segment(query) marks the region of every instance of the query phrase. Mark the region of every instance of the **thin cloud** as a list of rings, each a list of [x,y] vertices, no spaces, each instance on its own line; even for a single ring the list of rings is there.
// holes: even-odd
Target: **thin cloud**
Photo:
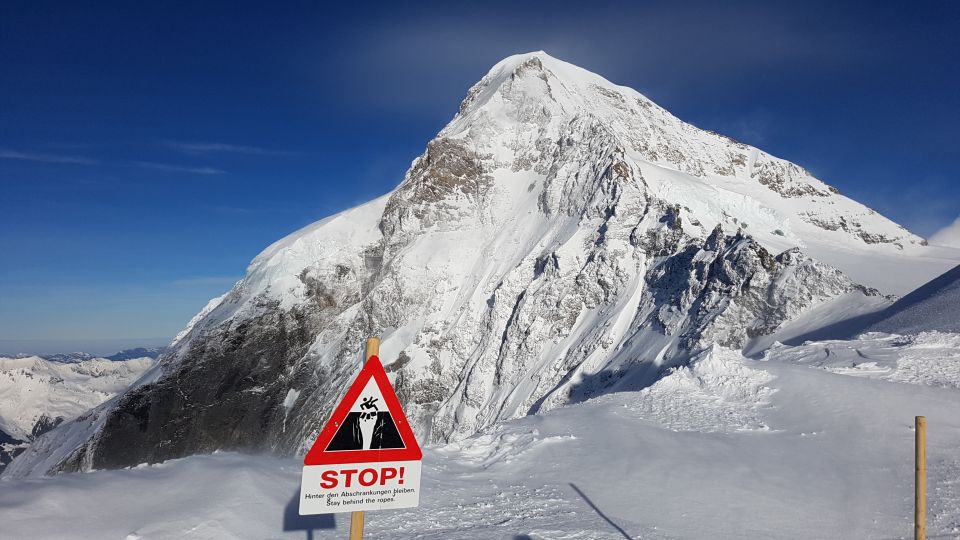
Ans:
[[[180,152],[193,155],[217,153],[228,153],[269,156],[293,155],[294,152],[283,150],[279,150],[253,146],[211,142],[194,142],[172,141],[164,141],[164,145]]]
[[[0,159],[17,160],[59,164],[86,165],[96,165],[102,163],[97,160],[81,156],[30,152],[24,152],[8,149],[0,149]],[[208,166],[194,167],[143,161],[137,161],[132,164],[141,168],[171,172],[206,175],[220,175],[229,174],[225,170]]]
[[[0,149],[0,159],[5,159],[31,161],[47,163],[87,165],[94,165],[100,163],[96,160],[79,156],[65,155],[44,153],[24,152],[6,149]]]
[[[134,163],[136,166],[147,169],[169,172],[205,175],[221,175],[228,174],[227,171],[213,167],[206,166],[202,167],[193,167],[151,162],[145,162],[139,161]]]

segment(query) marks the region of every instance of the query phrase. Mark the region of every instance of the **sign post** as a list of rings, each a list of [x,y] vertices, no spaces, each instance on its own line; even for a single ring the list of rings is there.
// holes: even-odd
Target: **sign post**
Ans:
[[[379,359],[379,338],[371,337],[367,341],[366,362],[304,459],[299,507],[300,515],[352,512],[350,540],[362,540],[364,524],[364,511],[415,507],[419,505],[420,477],[422,452]]]
[[[365,516],[363,511],[354,511],[351,515],[351,519],[350,540],[362,540],[365,521]],[[371,357],[379,355],[379,351],[380,341],[379,337],[369,337],[366,346],[365,358],[364,362],[368,361]]]

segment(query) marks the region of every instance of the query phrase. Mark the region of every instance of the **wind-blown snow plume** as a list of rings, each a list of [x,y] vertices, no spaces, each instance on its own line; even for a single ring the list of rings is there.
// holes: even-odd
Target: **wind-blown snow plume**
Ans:
[[[948,225],[935,233],[930,237],[929,242],[932,244],[960,248],[960,217],[959,217]]]

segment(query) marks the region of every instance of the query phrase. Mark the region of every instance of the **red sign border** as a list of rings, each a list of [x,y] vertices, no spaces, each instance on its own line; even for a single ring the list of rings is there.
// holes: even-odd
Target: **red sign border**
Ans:
[[[374,355],[369,358],[309,451],[304,458],[304,466],[399,461],[414,461],[422,459],[422,452],[378,356]],[[395,423],[405,448],[325,452],[326,448],[349,413],[350,409],[366,386],[370,378],[374,379],[378,385],[387,407]]]

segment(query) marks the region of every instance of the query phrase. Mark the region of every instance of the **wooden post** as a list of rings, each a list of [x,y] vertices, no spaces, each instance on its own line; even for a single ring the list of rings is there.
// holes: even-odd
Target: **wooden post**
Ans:
[[[356,511],[351,514],[350,540],[363,540],[364,520],[364,511]]]
[[[926,492],[926,420],[924,416],[915,416],[915,423],[915,540],[925,540]]]
[[[351,514],[350,540],[363,540],[364,523],[365,517],[363,511],[356,511]],[[364,363],[372,356],[379,355],[379,351],[380,341],[379,337],[369,337],[366,346],[366,352],[364,358]]]
[[[366,354],[364,360],[364,362],[372,356],[379,355],[380,340],[379,337],[370,337],[367,341],[366,350]]]

